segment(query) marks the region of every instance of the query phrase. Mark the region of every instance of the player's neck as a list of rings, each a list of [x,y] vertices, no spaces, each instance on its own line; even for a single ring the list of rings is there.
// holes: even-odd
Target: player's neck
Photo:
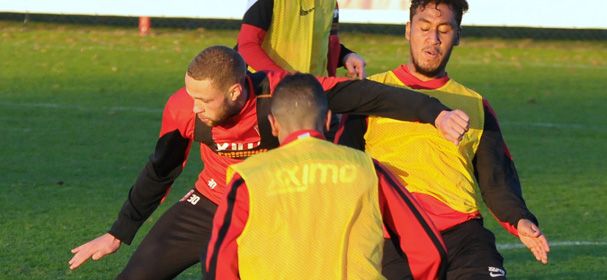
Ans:
[[[409,62],[406,66],[409,73],[413,76],[421,81],[425,82],[445,77],[447,74],[445,70],[446,69],[443,69],[436,74],[431,76],[418,72],[412,62]]]
[[[280,145],[284,145],[299,139],[307,137],[312,137],[321,139],[325,139],[325,138],[322,132],[322,128],[318,129],[309,129],[303,128],[301,129],[297,129],[285,131],[281,133],[283,131],[279,131],[278,136]]]

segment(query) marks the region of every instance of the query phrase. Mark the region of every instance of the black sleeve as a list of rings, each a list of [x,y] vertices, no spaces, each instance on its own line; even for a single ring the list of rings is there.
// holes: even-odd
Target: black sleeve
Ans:
[[[502,222],[506,222],[515,227],[520,219],[524,218],[530,220],[538,225],[536,217],[528,210],[523,198],[521,186],[517,172],[514,163],[510,157],[496,118],[490,109],[485,104],[485,121],[484,130],[473,162],[475,169],[475,175],[478,181],[481,194],[484,201],[492,213]]]
[[[267,31],[270,27],[272,21],[273,13],[273,8],[274,0],[258,0],[245,12],[242,23],[252,25]]]
[[[450,110],[437,99],[424,94],[403,88],[390,86],[369,80],[348,80],[338,83],[327,91],[330,109],[335,113],[363,115],[372,115],[406,121],[418,121],[433,124],[436,118],[442,110]]]
[[[342,44],[340,44],[340,48],[339,59],[337,67],[343,67],[344,65],[344,60],[345,56],[351,53],[353,53],[353,51],[349,49]]]
[[[341,131],[338,131],[334,141],[337,144],[343,145],[352,148],[362,151],[365,151],[366,142],[364,138],[367,128],[367,116],[357,115],[343,115],[341,119],[340,127]]]
[[[140,173],[135,183],[132,187],[129,192],[128,198],[123,205],[115,222],[109,232],[124,243],[130,244],[139,228],[158,206],[169,188],[181,172],[189,146],[190,140],[182,137],[178,130],[165,134],[158,139],[154,153],[150,157],[150,159],[144,168]]]

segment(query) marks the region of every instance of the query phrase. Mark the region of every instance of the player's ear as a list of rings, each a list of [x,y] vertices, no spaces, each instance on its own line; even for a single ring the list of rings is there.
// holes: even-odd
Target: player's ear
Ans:
[[[454,44],[452,45],[457,46],[458,46],[460,42],[461,30],[461,26],[457,28],[457,31],[455,36],[456,36],[454,40]]]
[[[268,120],[269,120],[273,136],[278,137],[280,128],[279,125],[273,115],[270,113],[268,116]]]
[[[330,129],[331,120],[332,112],[329,110],[327,110],[326,118],[324,122],[325,127],[325,131],[329,131]]]
[[[235,83],[237,84],[234,84],[228,88],[228,97],[231,101],[235,102],[242,93],[243,89],[243,86],[239,83]]]
[[[410,34],[411,22],[407,22],[405,26],[405,36],[407,41],[410,41]]]

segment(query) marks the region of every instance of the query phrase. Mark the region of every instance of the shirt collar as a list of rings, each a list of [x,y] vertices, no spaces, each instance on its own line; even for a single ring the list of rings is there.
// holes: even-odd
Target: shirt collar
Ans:
[[[299,130],[294,132],[290,134],[282,141],[281,146],[285,145],[298,139],[306,138],[308,137],[312,137],[325,140],[325,138],[322,133],[319,132],[315,130],[310,129],[306,129],[304,130]]]
[[[450,79],[447,75],[427,81],[423,81],[412,75],[406,65],[402,65],[397,67],[393,72],[401,82],[402,82],[407,86],[413,89],[428,89],[432,90],[437,89],[445,85]]]

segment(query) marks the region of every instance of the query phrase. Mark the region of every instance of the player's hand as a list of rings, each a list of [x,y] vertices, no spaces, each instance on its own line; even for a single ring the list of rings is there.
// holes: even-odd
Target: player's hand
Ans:
[[[94,260],[98,260],[107,255],[113,253],[119,249],[121,241],[110,234],[106,232],[106,234],[99,236],[99,237],[71,250],[74,255],[69,262],[69,268],[72,270],[76,269],[90,258]]]
[[[548,264],[548,253],[550,250],[548,242],[546,238],[537,225],[527,219],[521,219],[518,223],[517,228],[520,240],[532,253],[536,259],[538,261],[544,264]]]
[[[435,120],[435,126],[439,131],[444,138],[456,145],[458,145],[469,128],[469,116],[461,110],[445,111],[447,110],[441,112]]]
[[[348,72],[347,75],[350,78],[362,79],[366,78],[366,74],[365,69],[366,63],[362,57],[355,53],[350,53],[344,57],[343,63]]]

